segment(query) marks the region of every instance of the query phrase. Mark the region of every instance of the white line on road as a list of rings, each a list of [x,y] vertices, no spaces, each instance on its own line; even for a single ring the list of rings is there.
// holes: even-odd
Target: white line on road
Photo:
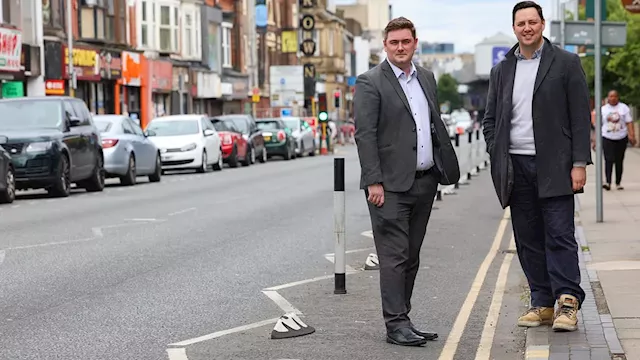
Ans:
[[[252,329],[257,328],[276,323],[279,318],[272,318],[274,319],[265,320],[246,325],[241,326],[230,329],[219,331],[191,339],[171,344],[168,346],[187,346],[213,339],[227,335]]]
[[[142,222],[154,222],[163,221],[165,220],[160,220],[153,218],[132,218],[130,219],[125,219],[125,221]]]
[[[487,255],[479,268],[470,290],[460,310],[443,348],[438,360],[453,360],[455,355],[461,338],[473,308],[476,302],[490,266],[496,256],[507,226],[510,216],[509,208],[507,208],[502,219],[499,224],[493,243]]]
[[[91,229],[93,234],[96,238],[101,237],[103,237],[102,228],[100,227],[95,227]]]
[[[61,245],[76,243],[85,242],[91,241],[96,239],[96,237],[89,237],[91,238],[87,238],[72,240],[64,241],[39,244],[12,247],[4,249],[5,250],[18,250],[34,248]]]
[[[181,210],[174,212],[168,214],[168,216],[173,216],[183,214],[189,212],[194,211],[197,209],[194,207],[190,207],[192,208],[189,208]]]
[[[4,250],[0,250],[0,264],[2,264],[5,258],[5,252]]]
[[[300,315],[303,313],[292,305],[292,304],[276,291],[272,290],[263,290],[262,292],[268,297],[286,313],[290,313],[292,312]]]
[[[349,250],[345,251],[346,254],[356,253],[358,252],[362,252],[366,251],[375,250],[375,248],[373,247],[367,247],[369,248],[364,248]],[[334,257],[335,254],[333,253],[328,253],[324,255],[326,256],[324,257],[329,256]]]
[[[478,349],[476,353],[475,360],[489,360],[496,330],[503,298],[505,291],[509,271],[514,255],[513,253],[506,253],[499,271],[492,299],[485,322]],[[510,242],[510,246],[514,240],[512,235]]]
[[[374,239],[373,238],[373,234],[372,230],[369,230],[362,232],[361,235],[367,237]]]
[[[186,350],[183,348],[169,348],[171,349],[167,349],[169,360],[188,360],[186,353]]]

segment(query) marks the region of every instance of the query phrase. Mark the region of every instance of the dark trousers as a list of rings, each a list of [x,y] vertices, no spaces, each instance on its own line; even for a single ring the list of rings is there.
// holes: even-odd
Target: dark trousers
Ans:
[[[514,182],[510,200],[511,217],[518,256],[530,288],[532,306],[553,307],[557,298],[564,294],[576,296],[581,307],[585,294],[580,285],[581,278],[579,269],[578,250],[575,234],[574,212],[575,208],[573,195],[544,198],[538,196],[537,172],[534,156],[511,155],[514,175]]]
[[[603,150],[605,162],[605,172],[606,184],[611,184],[613,168],[615,164],[616,174],[616,185],[620,185],[623,171],[623,163],[628,141],[628,137],[618,140],[611,140],[603,137]]]
[[[377,207],[368,202],[375,244],[380,267],[380,283],[383,315],[388,332],[393,331],[399,328],[412,326],[408,315],[411,309],[411,298],[420,260],[420,252],[437,189],[439,177],[438,172],[429,172],[423,176],[416,178],[412,186],[407,192],[401,193],[384,191],[384,203],[382,207]]]

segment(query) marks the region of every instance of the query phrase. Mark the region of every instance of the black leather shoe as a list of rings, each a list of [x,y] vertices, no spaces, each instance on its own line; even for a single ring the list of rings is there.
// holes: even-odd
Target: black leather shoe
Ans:
[[[434,332],[425,332],[417,330],[416,328],[412,326],[411,329],[414,333],[430,341],[435,340],[438,338],[438,334]]]
[[[427,340],[423,337],[418,335],[412,331],[410,327],[400,328],[393,331],[387,333],[387,342],[392,344],[406,346],[420,346],[426,344]]]

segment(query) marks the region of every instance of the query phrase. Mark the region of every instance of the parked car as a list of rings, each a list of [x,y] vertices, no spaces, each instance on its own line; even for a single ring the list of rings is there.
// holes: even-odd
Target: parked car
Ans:
[[[450,139],[454,139],[457,132],[457,129],[454,122],[451,119],[451,115],[449,114],[441,114],[441,117],[447,129]]]
[[[240,162],[243,166],[247,166],[251,165],[251,160],[250,156],[249,145],[242,135],[240,131],[232,121],[219,119],[214,117],[210,119],[210,120],[220,137],[224,161],[226,163],[232,168],[236,168]]]
[[[451,114],[451,121],[455,124],[457,133],[464,136],[465,133],[469,133],[473,132],[473,120],[470,115],[468,111],[463,109],[459,110],[454,110]]]
[[[215,117],[218,119],[232,122],[242,134],[244,138],[249,144],[249,148],[251,164],[254,164],[257,160],[262,163],[267,162],[267,149],[265,146],[265,142],[261,132],[257,127],[255,119],[250,115],[221,115]]]
[[[53,196],[67,197],[70,193],[71,186],[73,182],[91,192],[103,191],[104,187],[103,151],[101,146],[100,135],[84,102],[75,98],[46,96],[48,97],[26,97],[0,100],[0,133],[7,137],[7,141],[2,146],[11,156],[15,172],[16,188],[20,190],[45,188]]]
[[[211,166],[218,171],[223,169],[223,160],[220,137],[206,115],[173,115],[153,119],[148,125],[145,132],[151,141],[160,149],[162,166],[163,171],[168,170],[194,169],[200,173],[207,172]]]
[[[282,119],[285,124],[291,131],[291,133],[295,140],[296,148],[296,155],[301,157],[307,154],[314,157],[316,149],[316,143],[313,130],[312,129],[307,122],[297,117],[283,117]]]
[[[296,140],[293,136],[291,130],[287,128],[287,127],[283,120],[279,118],[275,118],[271,119],[259,119],[256,123],[258,128],[262,131],[262,135],[266,144],[268,157],[277,156],[282,156],[285,160],[296,159]]]
[[[96,115],[94,120],[101,134],[101,139],[105,163],[106,177],[119,177],[122,185],[135,185],[138,176],[148,176],[150,182],[160,182],[162,170],[161,156],[157,147],[144,133],[140,127],[127,116],[121,115]]]
[[[4,136],[0,136],[0,203],[12,203],[15,199],[15,192],[16,186],[15,182],[14,169],[9,153],[1,146],[6,143],[8,139]]]

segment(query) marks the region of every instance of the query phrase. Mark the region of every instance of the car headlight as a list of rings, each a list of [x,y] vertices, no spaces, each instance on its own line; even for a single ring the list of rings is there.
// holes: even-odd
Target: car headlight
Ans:
[[[191,143],[191,144],[186,145],[181,148],[180,150],[184,152],[189,151],[196,149],[197,145],[195,143]]]
[[[42,153],[47,151],[51,149],[52,145],[52,141],[47,141],[45,142],[37,142],[31,143],[26,147],[25,152],[28,153]]]

